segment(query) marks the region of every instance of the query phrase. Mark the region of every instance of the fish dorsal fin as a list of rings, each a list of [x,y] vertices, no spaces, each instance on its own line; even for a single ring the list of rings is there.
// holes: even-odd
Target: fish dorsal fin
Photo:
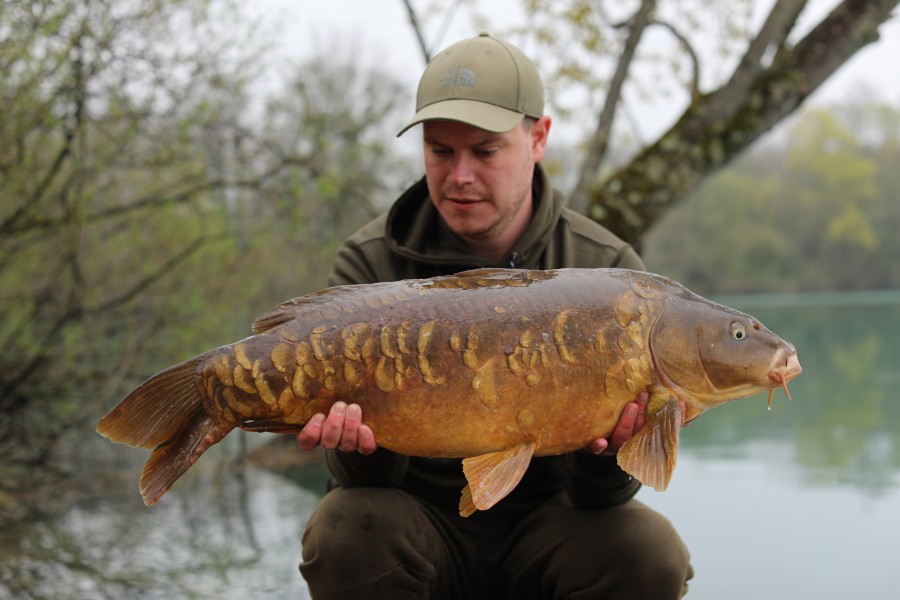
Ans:
[[[391,284],[356,284],[331,287],[285,301],[256,319],[251,326],[254,333],[263,333],[294,319],[301,317],[308,311],[320,309],[322,305],[352,294],[358,294],[363,287],[373,290]]]
[[[463,459],[463,468],[468,484],[463,491],[460,503],[460,514],[465,517],[471,515],[476,510],[486,510],[490,508],[511,492],[520,481],[528,467],[535,448],[535,443],[526,443],[501,451]]]
[[[502,280],[521,273],[525,271],[521,269],[517,269],[497,268],[487,267],[485,268],[472,269],[455,273],[453,277],[475,277],[487,279],[495,279]]]
[[[645,426],[628,440],[617,452],[618,465],[626,472],[657,491],[665,491],[670,481],[675,467],[682,417],[680,408],[676,399],[672,396],[657,412],[649,416]]]

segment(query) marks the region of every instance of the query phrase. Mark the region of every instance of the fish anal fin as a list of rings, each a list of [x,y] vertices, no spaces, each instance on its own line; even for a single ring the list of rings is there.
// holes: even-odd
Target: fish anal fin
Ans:
[[[645,426],[636,433],[618,450],[617,457],[619,466],[626,472],[645,484],[657,491],[664,491],[668,486],[675,468],[682,417],[678,402],[673,396],[657,411],[648,417]]]
[[[511,492],[520,481],[528,467],[535,448],[534,442],[518,445],[505,450],[463,459],[463,470],[469,485],[463,491],[460,503],[460,515],[467,516],[473,512],[472,507],[478,510],[486,510],[490,508]],[[466,510],[472,511],[465,515]]]

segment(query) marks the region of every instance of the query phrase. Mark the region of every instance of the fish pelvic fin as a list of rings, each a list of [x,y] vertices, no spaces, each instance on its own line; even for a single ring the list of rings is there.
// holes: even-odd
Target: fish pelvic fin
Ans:
[[[199,457],[204,451],[224,437],[235,425],[206,412],[197,382],[197,368],[203,357],[199,356],[158,373],[136,388],[117,406],[99,422],[96,431],[114,442],[123,443],[136,447],[152,449],[153,453],[145,464],[140,481],[140,491],[146,505],[154,505],[171,486]]]
[[[618,451],[617,460],[620,467],[641,482],[657,491],[664,491],[668,486],[675,467],[681,426],[683,417],[677,400],[672,396],[657,412],[649,416],[644,427],[630,438]]]
[[[468,517],[475,513],[478,510],[474,503],[470,486],[467,484],[462,491],[459,506],[459,514],[463,517]]]
[[[464,471],[468,484],[463,490],[459,507],[461,516],[468,517],[477,510],[488,510],[512,491],[520,481],[527,469],[536,447],[534,443],[525,443],[502,451],[466,458],[462,462]]]

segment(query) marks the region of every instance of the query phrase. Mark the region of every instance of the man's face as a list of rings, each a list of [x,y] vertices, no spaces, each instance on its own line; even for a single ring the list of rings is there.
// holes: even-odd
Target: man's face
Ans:
[[[520,124],[505,133],[492,133],[460,122],[441,120],[424,122],[424,159],[428,189],[435,206],[453,232],[488,257],[493,247],[508,251],[525,229],[532,216],[531,191],[534,166],[543,156],[550,120],[544,117],[528,127]]]

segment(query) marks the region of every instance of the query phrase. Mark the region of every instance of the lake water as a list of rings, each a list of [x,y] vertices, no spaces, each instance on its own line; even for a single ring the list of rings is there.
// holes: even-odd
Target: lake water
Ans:
[[[900,598],[900,574],[894,571],[900,552],[900,437],[900,294],[863,296],[727,299],[728,304],[751,312],[797,347],[805,373],[790,385],[793,401],[777,392],[770,412],[764,395],[731,403],[704,415],[684,431],[677,469],[671,487],[663,494],[644,488],[638,497],[671,518],[690,548],[696,572],[689,599]],[[138,466],[116,473],[85,472],[85,478],[58,490],[59,497],[73,498],[56,511],[35,506],[28,517],[0,530],[0,598],[144,599],[171,598],[272,599],[309,597],[297,570],[301,529],[323,490],[324,468],[315,463],[293,468],[288,475],[278,475],[241,458],[243,444],[259,444],[264,435],[231,436],[207,453],[154,508],[144,507],[136,493]],[[144,459],[144,452],[106,444],[105,450]]]

